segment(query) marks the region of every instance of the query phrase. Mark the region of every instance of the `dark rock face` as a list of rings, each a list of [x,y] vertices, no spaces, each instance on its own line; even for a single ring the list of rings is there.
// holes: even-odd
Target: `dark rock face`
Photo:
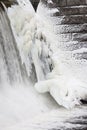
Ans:
[[[17,4],[17,1],[15,0],[0,0],[0,2],[2,2],[8,7],[12,5],[13,4]],[[30,0],[32,4],[36,11],[39,1],[41,0]]]
[[[11,6],[13,4],[17,4],[16,0],[0,0],[0,2],[3,2],[6,6],[7,7]]]
[[[35,10],[37,9],[38,4],[40,0],[30,0]]]

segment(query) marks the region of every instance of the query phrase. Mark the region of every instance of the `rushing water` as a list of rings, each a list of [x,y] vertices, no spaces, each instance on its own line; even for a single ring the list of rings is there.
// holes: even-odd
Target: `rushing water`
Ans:
[[[20,57],[19,52],[17,48],[17,47],[14,36],[13,35],[12,30],[10,24],[10,22],[8,18],[7,13],[4,9],[4,12],[1,7],[0,10],[1,10],[0,13],[0,42],[1,40],[0,44],[1,48],[0,49],[1,49],[0,54],[1,61],[0,63],[1,63],[0,67],[2,67],[0,73],[2,74],[0,74],[2,79],[6,80],[7,80],[7,82],[15,83],[16,82],[20,82],[20,83],[22,82],[23,74],[22,68],[23,68],[22,66]],[[4,83],[4,81],[3,80],[0,82]],[[6,77],[8,78],[5,78]]]
[[[42,130],[52,130],[76,128],[80,130],[80,128],[83,129],[83,126],[86,128],[86,123],[84,123],[86,118],[86,106],[79,106],[76,108],[73,107],[80,104],[80,99],[85,98],[87,94],[86,89],[87,89],[86,84],[86,75],[85,73],[83,77],[84,70],[86,72],[86,61],[81,59],[77,60],[76,57],[71,56],[77,54],[78,58],[78,51],[82,52],[85,50],[79,50],[72,52],[70,50],[66,51],[68,48],[63,45],[60,45],[59,38],[57,34],[55,34],[55,27],[57,18],[51,17],[54,12],[58,11],[56,8],[51,10],[46,7],[40,1],[36,14],[31,4],[28,0],[18,0],[18,5],[14,5],[7,9],[5,7],[3,4],[0,4],[0,84],[1,88],[0,95],[0,129],[5,130],[22,130],[20,129],[27,130],[37,130],[35,129]],[[62,105],[70,110],[67,110],[58,105]],[[83,124],[81,125],[81,120],[83,120]],[[75,126],[75,121],[78,123]]]
[[[17,41],[18,47],[21,55],[22,61],[25,65],[27,69],[28,75],[31,75],[32,71],[32,64],[34,65],[36,76],[38,81],[35,86],[36,90],[40,92],[40,93],[49,92],[57,102],[58,104],[62,105],[67,108],[71,108],[75,106],[80,104],[80,99],[86,97],[86,72],[86,67],[87,63],[85,59],[81,57],[83,57],[83,52],[86,51],[86,48],[82,48],[78,49],[78,48],[72,51],[74,44],[76,44],[76,40],[75,42],[66,43],[60,43],[61,39],[56,32],[57,27],[57,23],[60,24],[63,19],[62,18],[58,20],[58,18],[57,17],[53,17],[53,13],[58,11],[58,9],[49,9],[40,2],[36,14],[29,1],[17,1],[19,2],[19,6],[12,6],[14,7],[8,9],[8,14],[11,21],[11,26],[12,24],[13,31],[15,34],[15,38]],[[21,12],[16,15],[17,11]],[[24,15],[20,16],[20,13]],[[20,19],[17,18],[20,17]]]

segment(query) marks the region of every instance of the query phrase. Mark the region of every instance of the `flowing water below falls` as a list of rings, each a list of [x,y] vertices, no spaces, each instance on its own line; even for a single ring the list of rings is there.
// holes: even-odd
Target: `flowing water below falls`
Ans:
[[[54,32],[54,24],[57,23],[52,24],[55,18],[51,19],[52,13],[58,10],[49,10],[43,5],[41,1],[39,5],[36,14],[31,4],[28,0],[17,0],[18,4],[12,6],[7,9],[4,5],[0,3],[0,129],[3,130],[71,130],[87,130],[87,105],[81,105],[81,99],[85,99],[87,94],[86,80],[86,76],[81,75],[85,72],[86,66],[86,62],[80,59],[78,61],[72,56],[72,52],[69,50],[65,52],[66,46],[64,51],[61,44],[60,46],[59,38]],[[73,53],[78,55],[76,51]]]

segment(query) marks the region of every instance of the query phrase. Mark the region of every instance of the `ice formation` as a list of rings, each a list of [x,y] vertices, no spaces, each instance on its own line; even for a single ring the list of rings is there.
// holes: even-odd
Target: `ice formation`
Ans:
[[[22,63],[25,64],[28,73],[28,77],[32,75],[32,65],[34,65],[37,79],[37,83],[35,85],[36,90],[41,93],[49,92],[56,101],[59,104],[69,109],[75,106],[80,104],[80,99],[85,98],[86,98],[87,94],[87,83],[86,79],[87,69],[86,70],[87,62],[83,59],[76,59],[76,56],[83,51],[84,51],[85,48],[84,48],[80,50],[70,51],[65,44],[60,42],[64,37],[58,37],[58,33],[57,35],[56,32],[57,28],[55,23],[60,22],[60,24],[62,19],[55,18],[57,17],[52,17],[53,13],[59,11],[56,8],[51,10],[46,7],[40,2],[36,14],[31,4],[28,0],[17,0],[19,4],[18,5],[14,5],[10,8],[8,8],[8,14],[11,24],[12,29],[17,43],[18,48],[20,52],[22,60]],[[47,2],[52,2],[51,0]]]

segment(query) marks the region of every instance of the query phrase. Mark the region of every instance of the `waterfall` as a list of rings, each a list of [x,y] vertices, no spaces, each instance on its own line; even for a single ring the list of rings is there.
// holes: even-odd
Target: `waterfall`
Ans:
[[[50,129],[61,129],[65,128],[65,123],[68,123],[70,125],[66,125],[66,129],[78,127],[79,130],[80,123],[74,125],[73,121],[77,115],[79,121],[86,118],[85,117],[81,118],[82,114],[86,115],[87,112],[86,107],[81,106],[81,100],[85,101],[84,100],[87,96],[87,83],[86,79],[87,63],[86,61],[76,57],[81,57],[81,53],[86,52],[87,50],[84,48],[76,50],[73,50],[75,43],[71,41],[66,46],[64,42],[60,42],[60,40],[66,38],[65,33],[63,38],[58,35],[57,31],[62,31],[62,29],[60,30],[60,24],[64,17],[58,18],[53,15],[55,13],[59,13],[59,8],[50,8],[47,6],[53,4],[52,0],[45,1],[41,0],[39,4],[36,13],[29,0],[17,0],[17,4],[13,5],[10,7],[6,8],[4,4],[0,2],[0,128],[4,130],[16,130],[25,129],[23,130],[29,129],[33,130]],[[71,118],[72,122],[70,124]],[[74,106],[78,106],[77,108]]]
[[[17,84],[17,82],[20,83],[23,81],[25,74],[24,76],[24,71],[25,71],[22,65],[21,59],[17,46],[15,39],[13,35],[13,34],[10,23],[7,13],[7,12],[3,5],[1,3],[0,5],[0,51],[1,49],[0,54],[1,61],[0,64],[1,62],[0,68],[1,66],[0,71],[1,69],[0,74],[1,72],[0,76],[1,74],[0,78],[1,77],[8,82],[12,83],[12,84],[16,82]],[[2,82],[4,82],[3,80]]]
[[[85,90],[87,89],[86,84],[87,84],[85,78],[86,74],[82,77],[85,67],[87,63],[82,59],[78,60],[78,49],[77,51],[73,51],[69,50],[67,46],[63,47],[62,42],[60,46],[60,40],[61,38],[55,33],[57,24],[55,19],[52,14],[53,14],[57,11],[58,13],[58,9],[54,9],[50,10],[48,7],[44,6],[42,2],[41,1],[39,5],[36,14],[35,12],[29,0],[18,0],[18,5],[12,5],[14,6],[8,8],[8,10],[6,10],[5,8],[3,12],[1,7],[1,18],[0,22],[1,26],[1,36],[3,40],[2,39],[1,50],[2,48],[1,55],[5,55],[1,57],[3,62],[2,63],[1,69],[2,69],[1,73],[3,73],[10,82],[14,82],[14,84],[18,82],[19,84],[28,78],[28,82],[32,82],[35,86],[33,87],[40,93],[50,93],[57,103],[69,109],[75,106],[80,104],[80,100],[86,98],[87,94]],[[61,19],[59,22],[62,22],[62,17]],[[82,71],[81,67],[83,67]],[[3,79],[1,75],[0,77]]]
[[[16,5],[10,8],[8,8],[8,15],[10,19],[11,22],[11,26],[15,37],[19,52],[20,52],[20,57],[21,55],[22,62],[25,66],[29,77],[31,77],[33,72],[35,71],[35,75],[37,76],[37,81],[44,80],[46,79],[46,75],[49,71],[50,73],[50,63],[51,65],[50,56],[50,48],[47,46],[49,46],[46,42],[45,36],[38,31],[40,31],[38,27],[38,23],[42,24],[41,23],[41,21],[38,21],[37,17],[39,16],[35,15],[35,12],[31,5],[29,1],[23,1],[21,2],[20,0],[18,1],[19,5]],[[26,12],[26,15],[19,16],[21,15],[20,14],[16,15],[17,11],[17,9],[20,13],[25,14]],[[20,19],[17,18],[20,17]],[[34,70],[35,67],[36,70]],[[33,67],[34,65],[34,68]]]

